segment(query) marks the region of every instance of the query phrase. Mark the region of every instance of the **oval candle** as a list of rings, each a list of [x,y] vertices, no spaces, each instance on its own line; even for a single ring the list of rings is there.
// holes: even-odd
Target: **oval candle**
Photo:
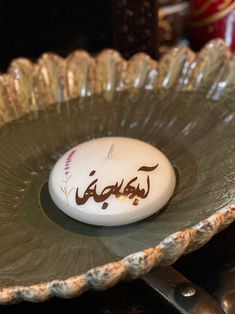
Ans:
[[[174,170],[170,162],[162,152],[151,145],[135,139],[120,137],[106,137],[87,141],[77,146],[66,153],[58,160],[51,172],[49,179],[49,191],[52,198],[57,207],[65,213],[73,218],[85,223],[103,226],[114,226],[127,224],[135,222],[145,218],[160,210],[168,201],[172,195],[175,187],[176,180]]]

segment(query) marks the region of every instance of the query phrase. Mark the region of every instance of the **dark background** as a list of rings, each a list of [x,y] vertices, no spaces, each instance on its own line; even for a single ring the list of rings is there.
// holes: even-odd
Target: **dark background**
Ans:
[[[26,57],[35,60],[44,52],[49,51],[55,52],[62,56],[66,56],[70,52],[79,48],[85,49],[93,53],[97,52],[108,47],[113,47],[112,12],[111,5],[113,1],[107,0],[51,0],[47,1],[31,0],[22,0],[18,1],[14,0],[0,0],[0,71],[5,71],[13,58],[20,57]]]
[[[18,57],[26,57],[34,61],[44,52],[54,52],[64,57],[76,49],[84,49],[93,54],[100,52],[103,48],[116,48],[126,58],[130,58],[135,52],[144,51],[154,58],[158,58],[158,27],[157,0],[51,0],[47,1],[31,0],[0,0],[0,71],[6,71],[11,60]]]

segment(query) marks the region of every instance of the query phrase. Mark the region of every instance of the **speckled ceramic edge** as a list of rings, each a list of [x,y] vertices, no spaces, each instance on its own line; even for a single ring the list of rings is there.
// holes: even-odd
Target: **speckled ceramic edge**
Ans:
[[[130,255],[119,261],[96,267],[84,274],[79,276],[74,276],[64,280],[55,280],[48,282],[44,282],[29,286],[16,286],[0,289],[0,302],[3,304],[13,303],[21,301],[42,302],[54,296],[65,298],[71,298],[79,295],[88,290],[103,290],[113,286],[118,282],[125,279],[134,279],[142,276],[150,271],[153,267],[167,265],[171,264],[179,258],[183,254],[196,250],[208,241],[218,232],[235,220],[235,204],[229,206],[219,210],[213,215],[192,227],[175,233],[164,239],[159,245]]]
[[[18,59],[12,62],[8,74],[0,75],[0,125],[19,117],[30,111],[39,109],[54,102],[59,102],[79,96],[87,97],[95,93],[105,92],[104,97],[111,101],[114,91],[120,91],[128,88],[135,90],[142,88],[148,89],[171,88],[184,91],[199,90],[205,92],[205,96],[210,97],[216,100],[228,95],[234,88],[234,81],[235,71],[230,70],[235,66],[235,58],[226,47],[222,40],[214,40],[206,45],[198,54],[194,54],[190,49],[183,47],[176,47],[161,59],[158,63],[145,54],[141,53],[134,56],[128,61],[122,59],[118,52],[111,50],[106,50],[100,54],[95,59],[91,57],[84,51],[75,52],[65,60],[53,54],[45,54],[39,59],[38,63],[34,65],[25,59]],[[22,300],[34,302],[42,302],[54,296],[66,298],[71,298],[79,295],[88,290],[104,290],[114,285],[121,280],[139,278],[157,266],[169,265],[176,261],[181,255],[186,254],[199,248],[212,238],[216,233],[223,229],[235,220],[235,204],[231,204],[217,211],[213,215],[190,228],[175,233],[169,236],[156,246],[130,255],[121,260],[91,269],[83,275],[71,277],[65,280],[56,280],[40,283],[30,286],[14,286],[0,289],[0,304],[16,303]]]

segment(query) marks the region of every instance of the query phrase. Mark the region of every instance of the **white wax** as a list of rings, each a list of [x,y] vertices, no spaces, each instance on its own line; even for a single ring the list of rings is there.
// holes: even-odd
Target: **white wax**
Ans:
[[[106,137],[85,142],[70,150],[59,159],[52,170],[49,179],[49,191],[52,198],[58,208],[71,217],[85,223],[103,226],[114,226],[127,224],[135,222],[145,218],[160,210],[168,201],[172,195],[175,187],[176,180],[174,170],[170,162],[162,152],[151,145],[135,139],[120,137]]]

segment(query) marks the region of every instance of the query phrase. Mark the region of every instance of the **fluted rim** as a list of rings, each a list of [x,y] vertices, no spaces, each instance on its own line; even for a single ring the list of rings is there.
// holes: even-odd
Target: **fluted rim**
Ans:
[[[12,62],[7,73],[0,76],[0,124],[2,125],[27,113],[47,106],[55,102],[62,102],[79,96],[84,97],[103,92],[106,99],[111,101],[115,91],[121,91],[127,89],[175,89],[186,92],[201,90],[208,97],[217,100],[228,95],[234,88],[233,78],[234,57],[225,45],[223,41],[218,39],[210,42],[197,54],[185,47],[175,47],[158,62],[143,53],[138,53],[129,60],[124,60],[116,50],[104,50],[94,59],[86,51],[76,51],[64,59],[50,53],[45,53],[34,65],[27,59],[17,59]],[[91,269],[83,275],[71,277],[65,280],[55,280],[28,286],[16,286],[0,288],[0,304],[16,303],[22,300],[36,302],[44,301],[54,296],[66,298],[75,297],[90,289],[99,290],[107,289],[121,280],[138,278],[150,271],[154,267],[172,264],[183,254],[196,250],[210,240],[212,236],[227,226],[235,220],[235,203],[216,211],[216,213],[192,227],[172,234],[156,246],[130,255],[121,260]]]

